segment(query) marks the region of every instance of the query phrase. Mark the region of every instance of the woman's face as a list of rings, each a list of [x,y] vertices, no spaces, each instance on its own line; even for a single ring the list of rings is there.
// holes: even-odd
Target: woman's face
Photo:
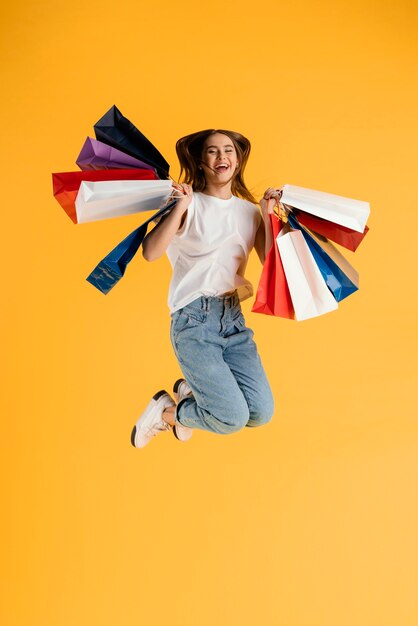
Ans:
[[[205,141],[202,152],[202,161],[201,163],[204,173],[207,182],[216,182],[220,183],[229,181],[234,173],[238,165],[237,153],[232,140],[226,135],[220,133],[216,133],[209,136]]]

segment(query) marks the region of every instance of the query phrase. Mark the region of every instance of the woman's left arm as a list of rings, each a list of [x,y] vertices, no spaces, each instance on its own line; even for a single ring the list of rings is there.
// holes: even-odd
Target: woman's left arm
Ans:
[[[282,194],[282,190],[275,188],[268,188],[265,192],[260,202],[262,217],[259,227],[256,234],[254,246],[262,264],[264,264],[266,256],[270,250],[273,243],[273,239],[271,231],[270,220],[269,215],[273,213],[276,205]]]

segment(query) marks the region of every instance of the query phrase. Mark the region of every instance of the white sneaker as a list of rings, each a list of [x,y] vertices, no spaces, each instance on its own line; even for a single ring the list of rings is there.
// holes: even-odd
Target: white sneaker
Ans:
[[[163,431],[170,430],[171,426],[166,422],[162,418],[163,411],[167,408],[175,406],[175,402],[165,390],[161,390],[155,394],[149,403],[134,427],[131,434],[131,442],[134,447],[141,448],[145,446],[154,436]]]
[[[192,396],[192,391],[190,387],[185,379],[178,379],[174,384],[173,389],[177,404],[186,397]],[[173,433],[177,439],[183,442],[188,441],[191,437],[193,433],[193,429],[177,422],[173,427]]]

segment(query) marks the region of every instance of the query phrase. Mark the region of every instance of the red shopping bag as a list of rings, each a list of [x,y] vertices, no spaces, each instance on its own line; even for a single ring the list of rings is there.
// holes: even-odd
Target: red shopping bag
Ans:
[[[276,214],[270,214],[270,222],[273,238],[273,244],[265,260],[257,291],[255,302],[252,308],[253,312],[293,319],[295,318],[295,314],[291,298],[277,244],[276,239],[281,229],[282,224]]]
[[[154,170],[134,168],[136,169],[120,169],[98,170],[69,172],[53,173],[53,194],[64,210],[74,223],[77,223],[75,201],[82,181],[88,181],[92,182],[122,180],[159,180]]]
[[[295,212],[297,219],[299,222],[313,231],[354,252],[363,240],[369,229],[366,225],[363,233],[362,233],[313,215],[300,211]]]

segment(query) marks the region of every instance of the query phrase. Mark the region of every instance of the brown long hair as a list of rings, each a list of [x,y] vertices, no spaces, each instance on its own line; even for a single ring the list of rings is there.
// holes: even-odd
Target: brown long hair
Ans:
[[[247,163],[251,148],[250,141],[245,137],[239,133],[232,131],[220,129],[209,129],[193,133],[179,139],[176,144],[176,151],[181,166],[180,175],[181,182],[191,185],[194,191],[204,191],[206,182],[203,170],[199,167],[202,160],[202,152],[204,143],[208,137],[216,133],[224,134],[230,138],[236,150],[239,164],[232,176],[232,181],[231,188],[232,194],[240,197],[257,204],[257,201],[248,189],[244,181],[243,174]]]

